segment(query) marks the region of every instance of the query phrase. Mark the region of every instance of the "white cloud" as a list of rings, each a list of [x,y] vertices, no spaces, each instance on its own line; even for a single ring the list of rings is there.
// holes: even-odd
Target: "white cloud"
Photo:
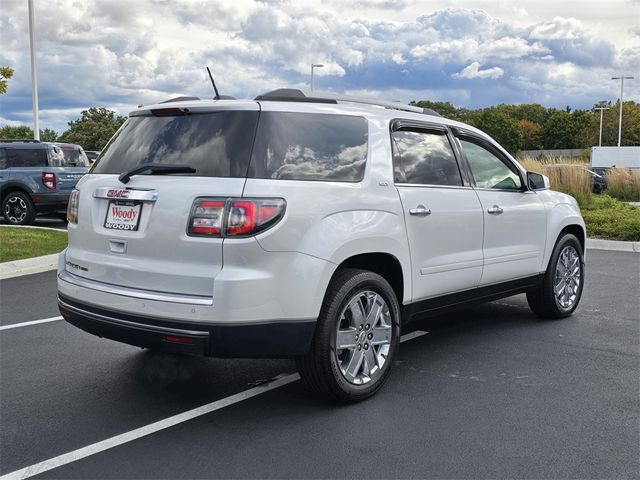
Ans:
[[[452,76],[456,78],[471,79],[496,79],[502,77],[504,74],[504,70],[499,67],[493,67],[480,70],[481,65],[477,62],[472,63],[459,72]]]
[[[461,4],[458,0],[415,1],[361,0],[353,2],[326,1],[258,0],[112,0],[37,0],[36,9],[41,110],[51,112],[43,126],[63,130],[67,122],[89,106],[107,106],[124,113],[141,103],[146,104],[181,94],[212,96],[204,66],[209,64],[223,93],[247,97],[282,86],[307,87],[310,63],[322,63],[326,67],[316,70],[318,90],[368,92],[372,95],[406,101],[421,98],[448,100],[463,106],[476,106],[480,102],[543,101],[548,104],[587,106],[591,102],[616,96],[610,73],[625,70],[637,76],[640,71],[640,44],[620,48],[596,33],[575,8],[574,18],[549,14],[541,20],[539,3],[523,2],[515,9],[506,0],[473,2],[485,9],[433,8]],[[2,96],[2,115],[8,120],[29,119],[31,95],[26,1],[3,0],[0,15],[0,65],[11,65],[16,72],[9,85],[9,93]],[[638,91],[630,87],[628,99],[638,98]],[[495,3],[499,11],[487,14]]]

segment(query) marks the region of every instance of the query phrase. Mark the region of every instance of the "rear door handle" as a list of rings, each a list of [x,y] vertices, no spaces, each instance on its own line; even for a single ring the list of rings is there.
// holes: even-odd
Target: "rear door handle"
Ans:
[[[494,206],[488,209],[487,212],[490,214],[501,214],[503,213],[503,209],[497,205],[494,205]]]
[[[409,210],[410,215],[417,216],[427,216],[431,214],[431,210],[426,208],[424,205],[419,205],[415,208]]]

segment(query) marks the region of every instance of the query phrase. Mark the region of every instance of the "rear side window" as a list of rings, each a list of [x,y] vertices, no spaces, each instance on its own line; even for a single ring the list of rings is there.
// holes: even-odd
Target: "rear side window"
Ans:
[[[253,178],[296,180],[357,182],[362,180],[366,164],[368,140],[368,124],[364,117],[340,115],[278,112],[262,112],[260,119],[249,174]]]
[[[247,111],[222,111],[220,112],[173,116],[151,116],[131,117],[116,134],[102,152],[100,157],[93,165],[91,173],[118,174],[148,163],[184,164],[196,169],[195,176],[219,177],[245,177],[250,159],[251,146],[254,136],[259,112]]]
[[[47,149],[24,149],[6,148],[6,162],[8,167],[44,167],[48,165]]]
[[[444,132],[435,132],[404,130],[392,132],[394,156],[394,183],[453,186],[462,186],[462,180],[458,165],[447,136]]]
[[[89,162],[87,157],[83,151],[77,148],[61,147],[62,158],[62,162],[60,166],[67,167],[80,166],[87,167],[89,166]]]
[[[8,166],[6,156],[6,152],[4,148],[0,148],[0,169],[4,169],[8,168]]]

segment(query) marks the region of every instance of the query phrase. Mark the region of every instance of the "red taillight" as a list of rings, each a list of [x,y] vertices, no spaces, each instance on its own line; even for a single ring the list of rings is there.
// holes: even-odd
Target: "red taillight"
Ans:
[[[286,202],[282,199],[221,199],[201,198],[194,201],[188,229],[190,235],[195,236],[230,237],[237,237],[254,235],[269,228],[277,223],[284,213]]]
[[[258,218],[257,212],[259,207],[253,201],[232,201],[230,204],[226,234],[231,235],[246,235],[251,233],[255,229]]]
[[[73,224],[77,224],[78,220],[79,196],[80,192],[75,188],[70,195],[68,202],[67,211],[67,219],[68,223]]]
[[[194,203],[192,207],[191,217],[189,221],[189,233],[204,236],[221,236],[224,213],[225,201],[213,199],[197,199]]]
[[[43,172],[42,175],[42,184],[47,188],[51,190],[55,190],[56,188],[56,177],[55,173],[51,173]]]

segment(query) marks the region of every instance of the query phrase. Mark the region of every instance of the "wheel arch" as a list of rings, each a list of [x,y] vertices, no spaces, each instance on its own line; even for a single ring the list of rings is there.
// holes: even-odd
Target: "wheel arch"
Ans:
[[[9,183],[4,185],[0,189],[0,203],[2,203],[8,194],[15,192],[19,192],[23,193],[28,196],[33,203],[32,194],[25,186],[18,183]]]
[[[585,224],[577,204],[569,203],[559,203],[549,210],[546,245],[541,271],[546,271],[550,260],[558,240],[563,233],[570,233],[576,236],[581,244],[583,256],[586,254],[586,231]]]
[[[400,261],[392,254],[385,252],[370,252],[353,255],[347,258],[338,265],[335,270],[331,281],[341,269],[348,268],[354,268],[371,271],[383,277],[391,286],[395,293],[399,304],[402,305],[406,289],[405,284],[405,275]]]
[[[577,237],[577,238],[580,243],[583,255],[586,249],[586,237],[585,232],[581,225],[575,224],[571,224],[566,226],[560,231],[556,240],[560,238],[563,234],[567,233],[572,234]]]

